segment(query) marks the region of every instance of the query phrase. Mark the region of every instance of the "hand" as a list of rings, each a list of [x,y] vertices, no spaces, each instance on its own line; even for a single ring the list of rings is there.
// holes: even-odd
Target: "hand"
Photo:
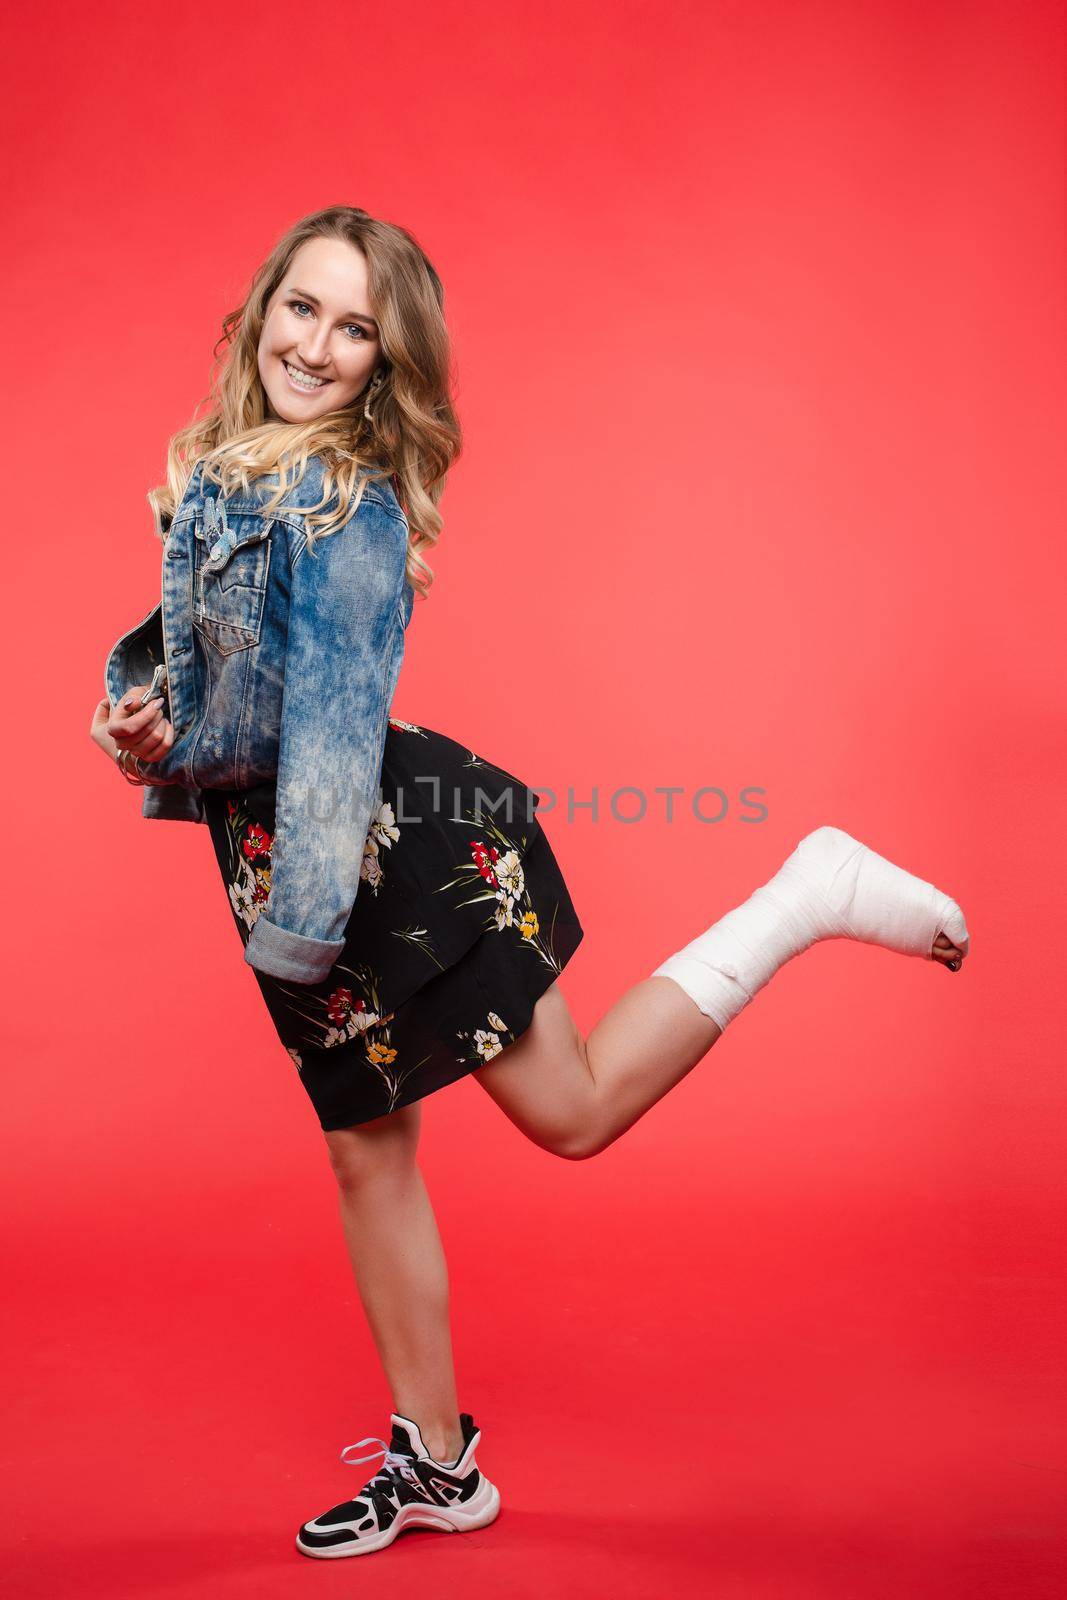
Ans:
[[[129,689],[119,704],[112,710],[109,698],[100,699],[95,709],[90,730],[91,737],[116,762],[121,750],[130,750],[141,763],[155,763],[161,761],[174,743],[174,728],[163,712],[163,699],[157,699],[140,709],[138,702],[148,685],[134,686]],[[146,777],[145,781],[151,783],[152,779]]]

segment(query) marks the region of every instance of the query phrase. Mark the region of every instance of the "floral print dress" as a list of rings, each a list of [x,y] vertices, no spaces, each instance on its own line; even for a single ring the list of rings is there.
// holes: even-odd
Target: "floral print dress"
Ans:
[[[325,981],[305,986],[253,971],[272,1020],[325,1131],[365,1122],[422,1098],[491,1060],[529,1026],[535,1004],[574,954],[584,934],[562,873],[534,811],[539,797],[518,779],[440,732],[389,717],[377,805],[365,840],[358,893],[344,935],[344,947]],[[238,932],[245,943],[269,896],[275,811],[272,782],[242,791],[204,790],[206,818]]]

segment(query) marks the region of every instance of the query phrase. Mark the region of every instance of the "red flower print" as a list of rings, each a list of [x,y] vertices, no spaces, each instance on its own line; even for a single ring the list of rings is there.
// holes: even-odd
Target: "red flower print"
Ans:
[[[331,1022],[337,1026],[343,1025],[350,1014],[366,1011],[366,1003],[362,998],[353,1002],[352,993],[350,989],[342,987],[334,991],[331,995],[328,1002],[328,1015]]]
[[[257,823],[250,823],[241,845],[245,855],[250,859],[263,854],[269,854],[272,846],[272,837]]]
[[[234,802],[228,800],[226,803],[228,816],[233,817],[236,813],[238,808]]]
[[[497,860],[499,853],[495,847],[488,850],[482,841],[476,840],[471,840],[473,860],[482,878],[493,887],[497,887],[497,881],[491,864]]]

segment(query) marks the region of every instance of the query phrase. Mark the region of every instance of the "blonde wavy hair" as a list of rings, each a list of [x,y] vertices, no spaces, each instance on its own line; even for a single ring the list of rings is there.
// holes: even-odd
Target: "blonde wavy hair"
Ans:
[[[320,455],[325,467],[322,499],[313,507],[302,507],[310,545],[342,526],[359,502],[365,483],[396,478],[397,496],[409,524],[406,576],[425,599],[435,574],[418,552],[437,543],[443,521],[437,509],[449,470],[463,448],[452,396],[451,346],[443,315],[444,293],[440,278],[414,236],[402,227],[376,219],[358,207],[332,206],[303,217],[285,233],[255,274],[243,303],[224,317],[209,392],[195,410],[208,409],[172,436],[167,451],[166,482],[147,494],[158,534],[162,539],[198,463],[226,495],[276,471],[280,482],[264,511],[285,511],[282,500],[302,480],[310,454]],[[302,243],[319,236],[343,240],[358,248],[367,260],[369,297],[379,329],[381,379],[369,405],[371,421],[364,414],[366,388],[348,406],[296,425],[270,417],[258,367],[258,347],[267,307]]]

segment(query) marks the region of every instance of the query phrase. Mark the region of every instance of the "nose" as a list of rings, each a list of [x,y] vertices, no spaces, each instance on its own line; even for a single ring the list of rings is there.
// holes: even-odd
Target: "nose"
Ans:
[[[329,329],[322,327],[316,331],[313,337],[302,341],[298,348],[298,354],[301,360],[311,369],[327,364],[329,357]]]

